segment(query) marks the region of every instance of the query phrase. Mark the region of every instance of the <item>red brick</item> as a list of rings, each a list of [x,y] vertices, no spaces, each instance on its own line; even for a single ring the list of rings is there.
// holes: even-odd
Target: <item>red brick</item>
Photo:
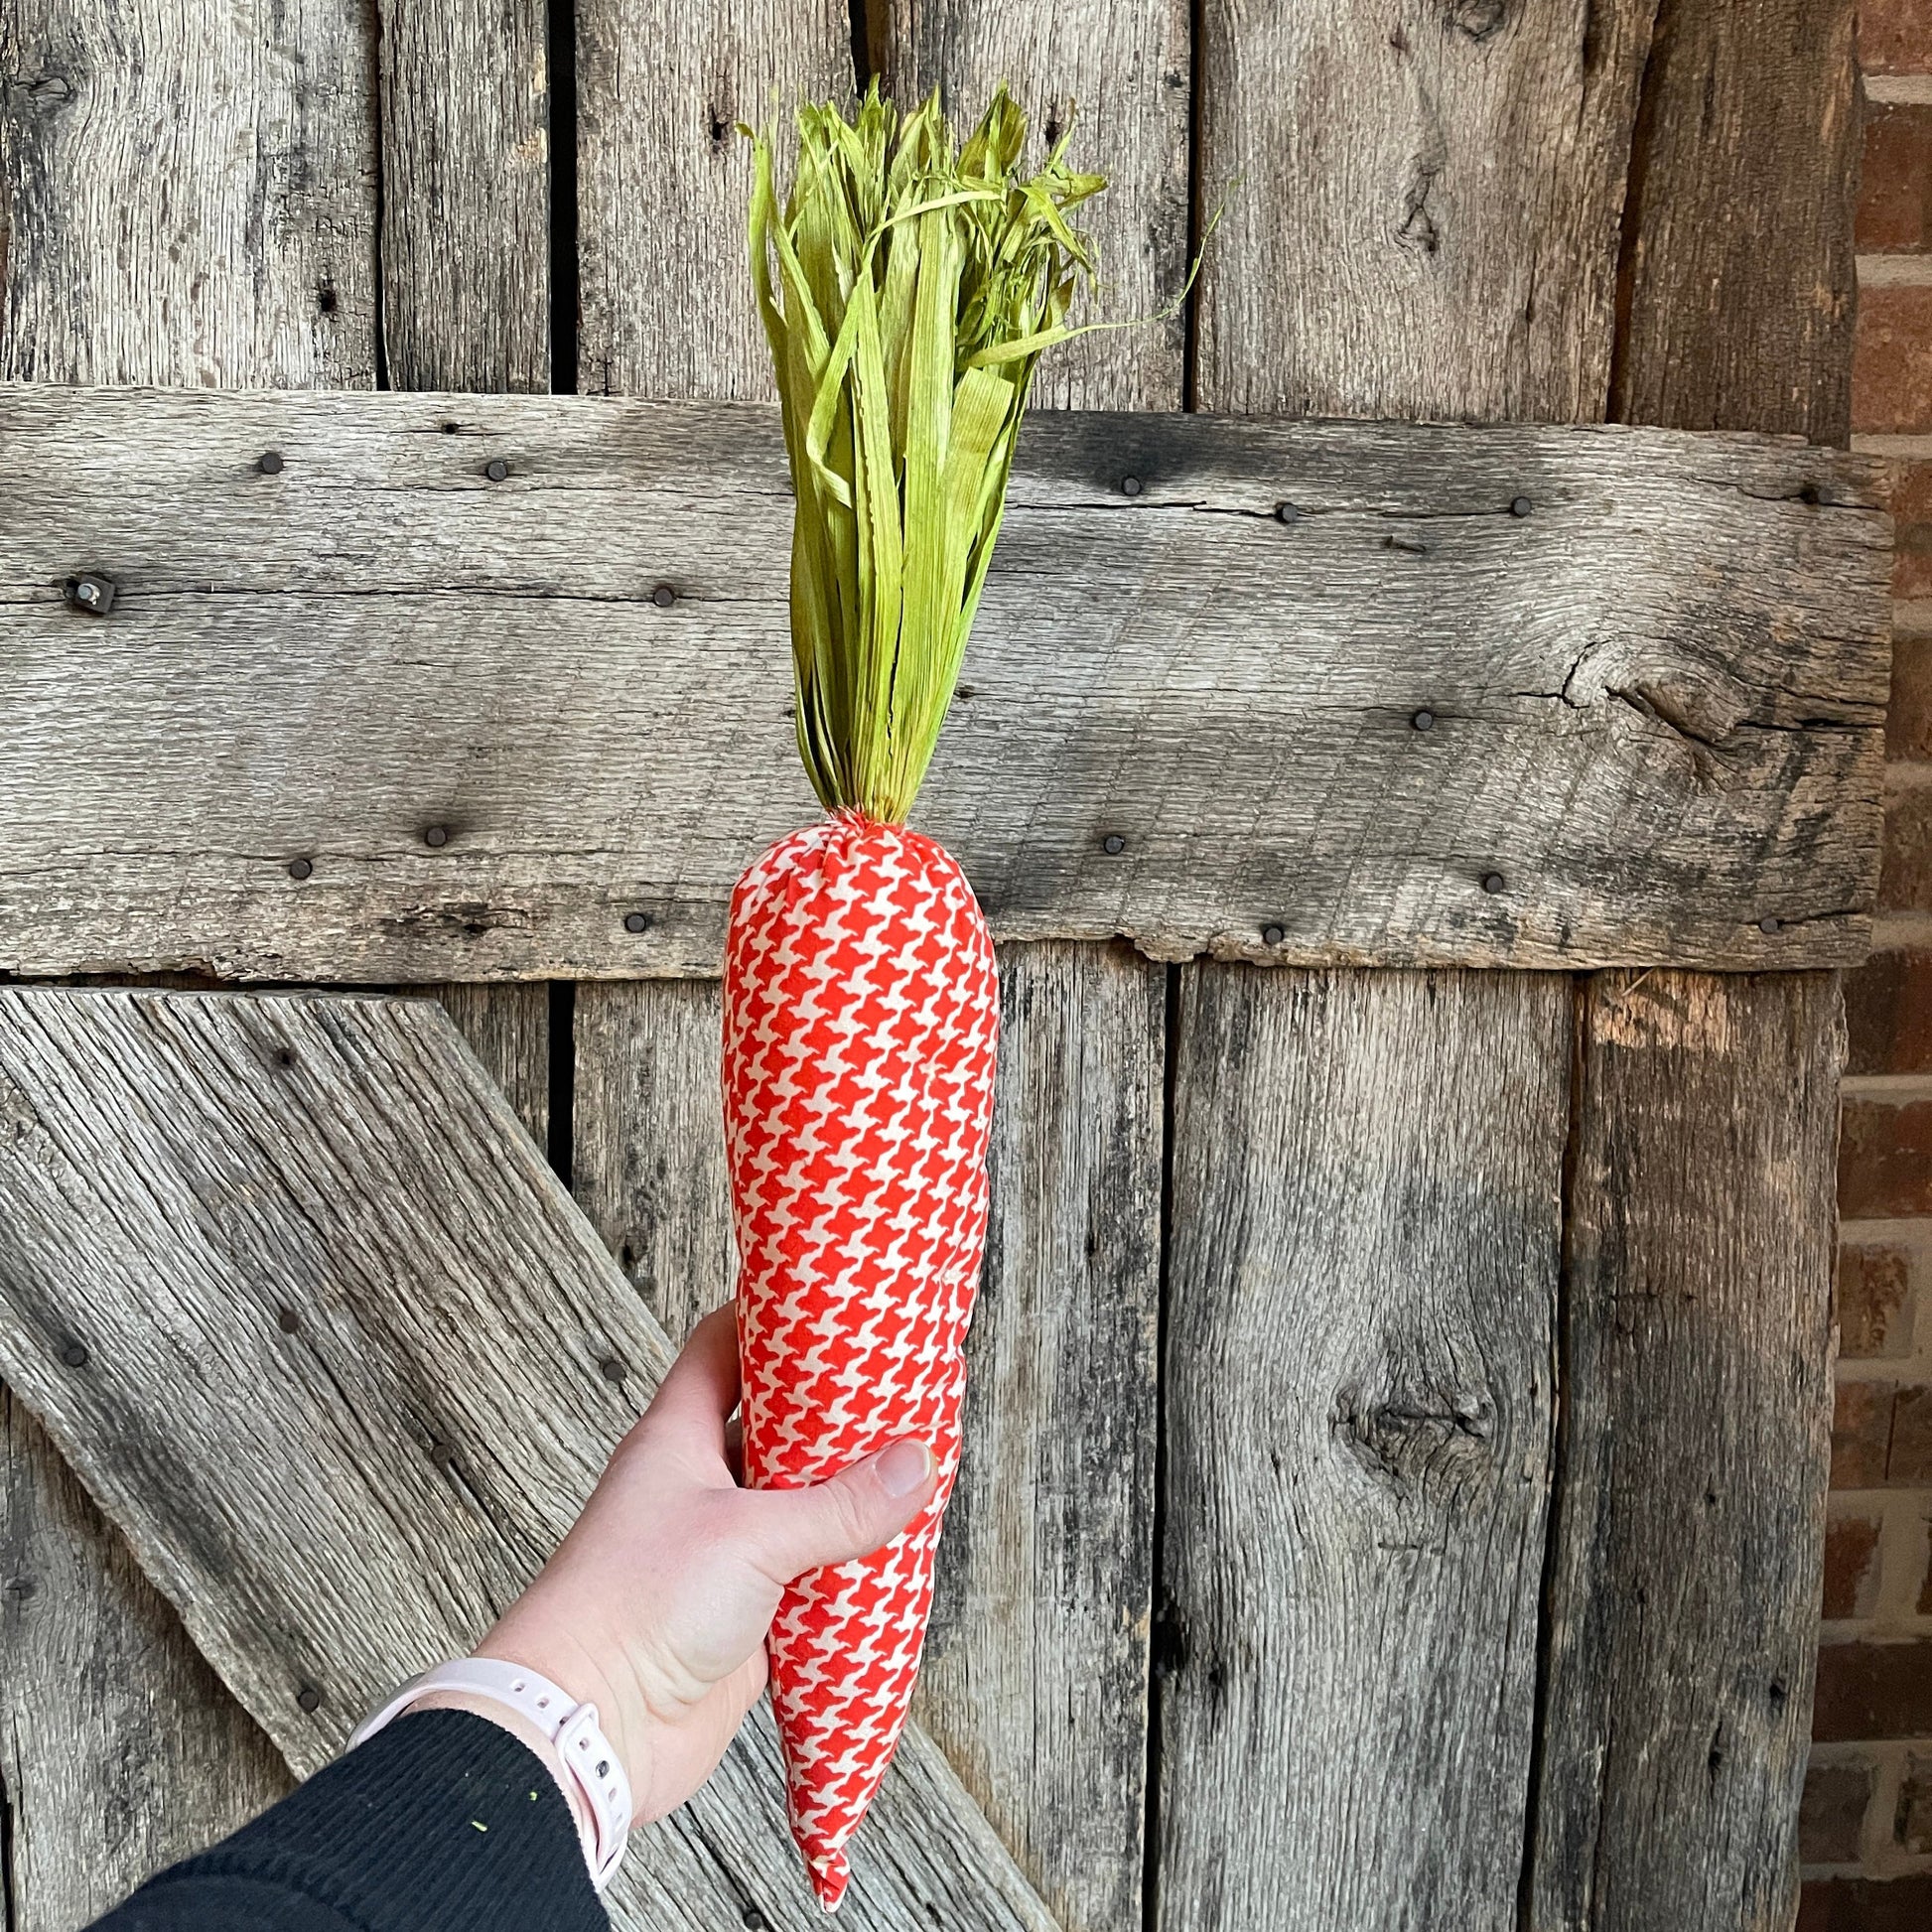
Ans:
[[[1861,292],[1853,376],[1854,429],[1868,433],[1921,433],[1932,429],[1932,286],[1898,285],[1865,288]]]
[[[1923,0],[1861,0],[1858,9],[1858,44],[1860,65],[1867,73],[1919,73],[1932,71],[1932,19]]]
[[[1903,1850],[1918,1854],[1932,1853],[1932,1756],[1913,1751],[1906,1756],[1893,1824],[1893,1839]]]
[[[1932,784],[1902,786],[1891,792],[1885,805],[1878,905],[1884,910],[1932,909]]]
[[[1800,1817],[1800,1857],[1807,1863],[1851,1863],[1859,1859],[1863,1825],[1874,1784],[1874,1767],[1867,1761],[1862,1760],[1811,1766],[1807,1771]]]
[[[1932,463],[1899,462],[1892,465],[1891,510],[1894,520],[1893,595],[1901,599],[1932,598]],[[1894,650],[1894,698],[1900,695],[1896,664],[1901,645],[1913,656],[1910,701],[1923,712],[1926,702],[1923,698],[1925,639],[1895,639]]]
[[[1846,977],[1845,990],[1849,1038],[1848,1071],[1857,1074],[1932,1072],[1932,951],[1903,951],[1874,954]]]
[[[1837,1275],[1837,1299],[1841,1358],[1847,1360],[1895,1357],[1908,1352],[1911,1323],[1907,1303],[1910,1286],[1910,1257],[1904,1249],[1882,1244],[1841,1246]]]
[[[1932,639],[1895,635],[1886,728],[1886,758],[1896,761],[1932,759]],[[1894,549],[1894,594],[1902,596],[1932,596],[1932,570],[1926,571],[1927,585],[1912,584],[1901,589],[1899,582],[1910,564],[1917,564],[1921,559],[1906,556],[1902,549]],[[1895,520],[1895,530],[1902,545],[1908,525]],[[1915,527],[1932,534],[1932,522]],[[1914,470],[1932,471],[1932,466],[1914,466]],[[1932,562],[1932,544],[1928,544],[1927,562]]]
[[[1869,1614],[1875,1599],[1878,1576],[1876,1559],[1879,1521],[1864,1515],[1833,1519],[1827,1529],[1825,1554],[1822,1616],[1832,1619],[1846,1619]]]
[[[1857,246],[1864,253],[1917,253],[1932,245],[1932,105],[1887,103],[1871,108],[1865,121],[1862,192],[1857,226]]]
[[[1889,1448],[1886,1464],[1886,1481],[1890,1486],[1917,1487],[1932,1484],[1932,1387],[1913,1385],[1897,1388],[1893,1405]]]
[[[1840,1213],[1847,1219],[1925,1215],[1932,1212],[1932,1102],[1916,1101],[1899,1104],[1868,1098],[1850,1098],[1843,1102],[1839,1170]]]
[[[1836,1878],[1808,1881],[1804,1886],[1795,1932],[1924,1932],[1932,1923],[1932,1873],[1922,1873],[1895,1879]]]
[[[1894,1643],[1862,1642],[1826,1643],[1820,1647],[1813,1730],[1814,1739],[1832,1742],[1932,1736],[1932,1639],[1913,1639]]]
[[[1893,1384],[1881,1382],[1842,1381],[1837,1388],[1832,1433],[1831,1486],[1843,1490],[1874,1488],[1885,1485],[1892,1421]]]

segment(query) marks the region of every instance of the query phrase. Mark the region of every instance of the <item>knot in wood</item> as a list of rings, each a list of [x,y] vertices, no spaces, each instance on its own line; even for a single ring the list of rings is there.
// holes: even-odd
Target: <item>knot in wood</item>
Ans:
[[[1338,1391],[1330,1431],[1361,1468],[1404,1501],[1426,1491],[1446,1503],[1485,1477],[1495,1460],[1496,1409],[1487,1391],[1436,1385],[1420,1380],[1396,1389],[1374,1392],[1355,1385]]]

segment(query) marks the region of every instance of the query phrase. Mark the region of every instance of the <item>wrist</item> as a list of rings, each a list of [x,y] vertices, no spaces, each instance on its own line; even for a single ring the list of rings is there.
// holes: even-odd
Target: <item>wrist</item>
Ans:
[[[589,1703],[597,1709],[599,1725],[628,1779],[634,1805],[640,1804],[648,1768],[638,1725],[610,1677],[582,1645],[560,1633],[522,1629],[509,1617],[490,1631],[472,1654],[479,1659],[492,1660],[535,1672],[557,1686],[578,1704]]]
[[[458,1711],[483,1719],[518,1739],[541,1762],[549,1779],[565,1800],[580,1838],[596,1829],[587,1801],[574,1781],[567,1776],[549,1740],[533,1723],[498,1702],[461,1691],[435,1690],[413,1701],[403,1716],[432,1711]]]

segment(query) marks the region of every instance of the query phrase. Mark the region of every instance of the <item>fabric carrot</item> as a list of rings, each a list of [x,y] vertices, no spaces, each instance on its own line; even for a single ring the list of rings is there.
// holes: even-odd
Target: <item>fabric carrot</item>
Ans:
[[[793,186],[779,205],[770,136],[757,138],[751,232],[753,271],[777,373],[795,502],[790,608],[800,753],[827,817],[782,839],[751,864],[733,895],[725,965],[724,1101],[737,1237],[746,1478],[759,1487],[812,1483],[902,1436],[925,1440],[941,1464],[934,1501],[898,1539],[871,1558],[807,1574],[786,1590],[767,1645],[772,1700],[785,1759],[791,1826],[824,1908],[835,1909],[848,1881],[844,1849],[878,1787],[905,1723],[931,1599],[934,1554],[960,1455],[965,1337],[982,1261],[998,1013],[994,952],[977,900],[955,860],[904,824],[946,712],[998,530],[1026,395],[1037,355],[1070,334],[1066,312],[1092,255],[1066,214],[1105,184],[1066,167],[1063,139],[1036,174],[1020,172],[1026,121],[1003,88],[960,150],[934,97],[901,121],[875,88],[850,117],[831,105],[801,110]]]

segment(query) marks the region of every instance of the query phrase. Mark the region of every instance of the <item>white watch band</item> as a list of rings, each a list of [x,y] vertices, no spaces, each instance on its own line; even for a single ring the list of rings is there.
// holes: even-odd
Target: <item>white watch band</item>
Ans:
[[[420,1699],[437,1692],[461,1693],[502,1705],[533,1725],[552,1746],[570,1784],[582,1793],[591,1822],[590,1832],[581,1834],[593,1883],[601,1893],[622,1860],[632,1815],[632,1797],[624,1769],[600,1726],[593,1703],[576,1704],[565,1691],[538,1673],[496,1659],[471,1658],[445,1663],[409,1681],[358,1725],[348,1742],[351,1749],[369,1739]]]

